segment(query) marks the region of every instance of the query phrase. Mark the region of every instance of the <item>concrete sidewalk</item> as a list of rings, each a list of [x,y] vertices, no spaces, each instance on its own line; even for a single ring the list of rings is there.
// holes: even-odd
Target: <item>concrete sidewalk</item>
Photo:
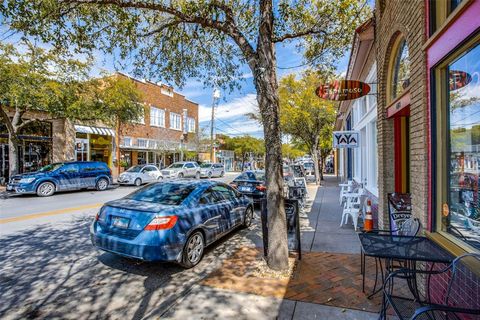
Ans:
[[[258,278],[247,272],[249,261],[255,260],[255,252],[261,250],[253,248],[245,248],[238,252],[218,270],[213,272],[206,280],[195,286],[161,316],[167,319],[274,319],[378,319],[378,313],[362,311],[363,302],[368,310],[378,310],[374,303],[367,302],[365,296],[361,291],[361,279],[359,273],[355,268],[359,263],[360,244],[352,226],[339,227],[341,208],[338,201],[339,190],[336,178],[332,176],[326,176],[323,185],[319,188],[309,185],[309,200],[305,211],[301,216],[302,250],[305,256],[299,264],[293,278],[283,281]],[[253,236],[251,231],[247,236],[257,248],[261,243],[257,233]],[[347,269],[341,270],[344,265]]]

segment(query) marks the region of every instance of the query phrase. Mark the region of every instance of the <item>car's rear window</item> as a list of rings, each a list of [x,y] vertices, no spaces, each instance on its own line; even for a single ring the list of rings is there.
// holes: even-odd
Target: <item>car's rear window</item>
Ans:
[[[265,181],[265,173],[263,172],[255,172],[256,180],[261,181]]]
[[[195,188],[195,186],[175,183],[162,182],[160,183],[149,185],[127,196],[126,198],[138,201],[142,201],[155,203],[165,205],[178,205],[182,203]]]

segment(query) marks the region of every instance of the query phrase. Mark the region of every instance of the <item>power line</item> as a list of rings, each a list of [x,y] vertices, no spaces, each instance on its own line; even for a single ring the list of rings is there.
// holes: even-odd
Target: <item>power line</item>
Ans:
[[[224,124],[237,132],[241,133],[242,134],[247,134],[244,132],[240,131],[224,121],[218,118],[217,119],[218,121]]]

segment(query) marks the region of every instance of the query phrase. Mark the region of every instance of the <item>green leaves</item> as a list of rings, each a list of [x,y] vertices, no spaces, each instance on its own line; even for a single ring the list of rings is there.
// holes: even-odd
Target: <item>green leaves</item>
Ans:
[[[235,154],[239,155],[243,158],[247,153],[252,153],[256,155],[263,155],[265,152],[264,143],[263,139],[259,139],[251,136],[245,136],[231,137],[225,136],[224,143],[223,147],[227,150],[234,150]]]
[[[297,80],[295,75],[290,75],[284,78],[280,81],[279,91],[280,105],[280,120],[283,133],[289,134],[296,139],[301,141],[307,146],[309,150],[316,150],[320,144],[327,145],[331,140],[331,134],[336,116],[336,103],[320,99],[315,94],[315,89],[318,85],[326,80],[326,76],[312,71],[306,71],[303,75],[301,79]]]
[[[259,28],[261,17],[258,1],[244,0],[150,0],[143,1],[126,0],[5,0],[0,7],[0,13],[11,28],[39,38],[59,50],[67,48],[73,52],[94,54],[95,50],[101,50],[114,56],[118,63],[126,60],[134,63],[136,75],[175,83],[181,87],[189,77],[202,78],[207,86],[214,84],[225,89],[234,89],[241,85],[241,66],[246,64],[255,69],[256,49],[259,39]],[[334,64],[336,58],[343,55],[346,47],[350,45],[354,30],[371,13],[369,7],[364,0],[281,0],[273,4],[274,27],[273,42],[279,42],[300,39],[298,50],[304,54],[306,61],[318,68],[324,69]],[[276,63],[274,58],[271,62],[274,67]]]
[[[84,62],[61,55],[55,50],[45,50],[25,41],[24,46],[26,52],[22,53],[11,45],[0,44],[0,99],[2,107],[6,105],[22,115],[27,112],[44,112],[48,118],[69,118],[73,120],[94,121],[102,121],[113,126],[115,121],[127,122],[138,119],[143,112],[144,105],[140,105],[140,95],[132,80],[117,76],[94,80],[88,78],[89,66],[90,61]]]

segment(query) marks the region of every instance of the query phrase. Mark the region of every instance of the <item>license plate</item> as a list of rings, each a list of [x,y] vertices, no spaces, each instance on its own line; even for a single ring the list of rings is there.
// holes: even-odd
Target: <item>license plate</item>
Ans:
[[[113,217],[112,220],[112,224],[114,227],[121,228],[125,229],[128,228],[129,223],[130,219],[121,217]]]
[[[13,186],[9,185],[7,185],[6,190],[8,191],[12,191],[13,190]]]
[[[249,187],[244,187],[240,186],[239,189],[239,191],[244,192],[250,192],[251,190],[251,188]]]

